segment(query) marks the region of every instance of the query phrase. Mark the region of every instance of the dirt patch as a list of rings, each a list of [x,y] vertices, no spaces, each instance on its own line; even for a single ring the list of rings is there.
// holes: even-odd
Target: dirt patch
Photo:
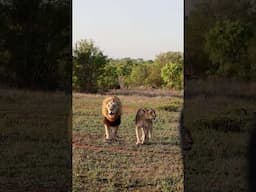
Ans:
[[[136,155],[141,154],[141,151],[139,150],[141,146],[136,146],[135,150],[128,149],[124,147],[112,146],[111,145],[107,146],[94,145],[83,142],[86,140],[88,140],[88,135],[86,136],[76,136],[76,138],[72,143],[74,149],[77,148],[82,149],[99,152],[103,151],[117,153],[122,153],[132,155]],[[157,154],[163,157],[166,156],[176,156],[180,154],[180,152],[178,151],[169,151],[157,152],[150,151],[146,152],[150,155],[155,154]],[[89,135],[90,138],[92,138],[92,135]],[[98,135],[93,137],[97,137],[98,139]],[[164,145],[166,145],[165,142]]]

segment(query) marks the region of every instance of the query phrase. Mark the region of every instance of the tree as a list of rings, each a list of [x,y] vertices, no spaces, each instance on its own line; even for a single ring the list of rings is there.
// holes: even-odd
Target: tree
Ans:
[[[145,80],[147,77],[149,73],[148,70],[148,66],[145,64],[139,64],[135,66],[134,66],[130,75],[130,84],[134,86],[144,86],[146,85]]]
[[[145,84],[153,88],[157,88],[162,86],[163,82],[163,80],[161,76],[161,66],[158,66],[160,65],[155,63],[153,64],[148,65],[148,76],[145,80]]]
[[[205,50],[206,35],[210,29],[214,27],[216,23],[226,20],[235,21],[239,20],[242,23],[249,23],[253,26],[255,26],[255,10],[255,3],[253,7],[253,3],[256,1],[246,0],[241,1],[225,0],[198,0],[196,4],[193,7],[189,14],[185,19],[185,59],[185,74],[192,74],[200,76],[204,76],[210,73],[209,69],[214,68],[209,57],[209,56]]]
[[[171,62],[172,63],[176,63],[183,64],[183,54],[180,52],[164,52],[166,53],[162,53],[156,56],[155,63],[162,67],[163,66],[166,64]]]
[[[240,22],[241,21],[232,21],[226,20],[222,22],[217,22],[215,26],[206,34],[206,43],[205,47],[211,61],[216,67],[218,75],[219,74],[230,77],[235,76],[241,77],[245,77],[249,71],[248,70],[248,63],[246,62],[246,58],[248,43],[252,33],[248,25]]]
[[[0,28],[0,55],[1,59],[0,66],[1,83],[6,82],[6,85],[30,89],[42,89],[53,90],[65,88],[67,84],[69,84],[71,76],[70,72],[71,62],[71,58],[70,47],[71,43],[70,38],[70,1],[68,0],[45,1],[41,0],[25,0],[21,1],[9,0],[2,0],[0,3],[0,17],[1,21]]]
[[[130,75],[132,71],[132,69],[136,63],[136,61],[135,59],[127,58],[123,58],[121,59],[117,59],[113,60],[113,59],[109,62],[112,63],[116,68],[116,70],[120,87],[123,88],[125,88],[129,86],[130,80]]]
[[[98,79],[100,75],[104,72],[104,68],[107,62],[107,57],[103,54],[101,50],[94,45],[93,41],[89,40],[82,40],[78,42],[77,42],[75,46],[74,53],[73,52],[74,56],[73,62],[74,62],[73,68],[73,72],[74,88],[79,90],[81,91],[85,91],[96,92],[98,88]]]
[[[183,86],[183,65],[176,63],[167,63],[161,70],[161,76],[166,85],[172,88],[181,89]]]
[[[103,90],[119,88],[120,87],[118,79],[117,69],[116,66],[108,62],[105,66],[104,68],[104,72],[98,77],[97,83],[100,90]]]
[[[161,72],[163,67],[170,63],[173,63],[183,66],[183,54],[180,52],[174,52],[168,51],[170,52],[159,53],[161,54],[157,55],[155,60],[153,64],[151,63],[148,64],[148,71],[147,75],[148,75],[145,81],[145,84],[152,87],[161,87],[167,85],[166,81],[165,83],[161,74]]]

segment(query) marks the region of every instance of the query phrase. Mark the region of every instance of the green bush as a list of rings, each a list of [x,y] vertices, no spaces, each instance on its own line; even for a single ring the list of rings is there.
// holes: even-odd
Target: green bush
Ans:
[[[166,86],[173,88],[179,89],[183,88],[183,65],[175,63],[167,63],[161,70],[161,76]]]
[[[117,68],[114,66],[108,63],[104,68],[104,72],[99,76],[97,83],[100,90],[104,90],[118,88],[119,86],[118,76],[117,72]]]
[[[75,48],[73,54],[73,88],[80,91],[84,91],[95,92],[99,89],[98,84],[98,80],[102,73],[104,73],[104,68],[107,62],[107,57],[103,54],[101,50],[94,45],[93,41],[87,40],[82,40],[77,43],[76,42]]]
[[[222,76],[230,77],[243,78],[247,78],[250,73],[250,65],[247,61],[247,57],[246,55],[248,46],[248,42],[252,36],[252,32],[249,25],[243,23],[239,21],[232,21],[226,20],[221,22],[217,22],[209,31],[206,35],[206,43],[205,47],[206,51],[209,55],[209,58],[215,66],[216,70],[215,74]]]

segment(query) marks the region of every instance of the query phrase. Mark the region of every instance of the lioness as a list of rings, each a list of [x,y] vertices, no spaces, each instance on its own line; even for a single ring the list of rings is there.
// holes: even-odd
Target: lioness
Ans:
[[[121,122],[122,105],[120,99],[116,96],[109,96],[103,100],[102,107],[102,114],[104,118],[103,123],[104,123],[105,131],[105,136],[106,140],[115,139],[116,139],[117,135],[117,131],[119,126]],[[110,128],[112,127],[113,129]]]
[[[140,144],[144,144],[150,137],[151,140],[152,136],[152,130],[153,124],[152,119],[153,121],[156,117],[156,113],[155,110],[152,109],[140,108],[137,112],[135,120],[136,126],[136,136],[137,140],[136,145]],[[141,133],[141,139],[140,136],[140,131]]]

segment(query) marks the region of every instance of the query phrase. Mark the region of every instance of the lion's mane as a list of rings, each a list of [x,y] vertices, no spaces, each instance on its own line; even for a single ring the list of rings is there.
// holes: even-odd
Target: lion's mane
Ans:
[[[103,100],[102,107],[102,114],[108,121],[113,122],[120,118],[120,117],[122,113],[122,105],[120,99],[116,96],[109,96]],[[112,116],[111,117],[108,113],[107,107],[109,102],[110,102],[113,101],[118,104],[117,107],[118,105],[118,110],[116,114]]]

